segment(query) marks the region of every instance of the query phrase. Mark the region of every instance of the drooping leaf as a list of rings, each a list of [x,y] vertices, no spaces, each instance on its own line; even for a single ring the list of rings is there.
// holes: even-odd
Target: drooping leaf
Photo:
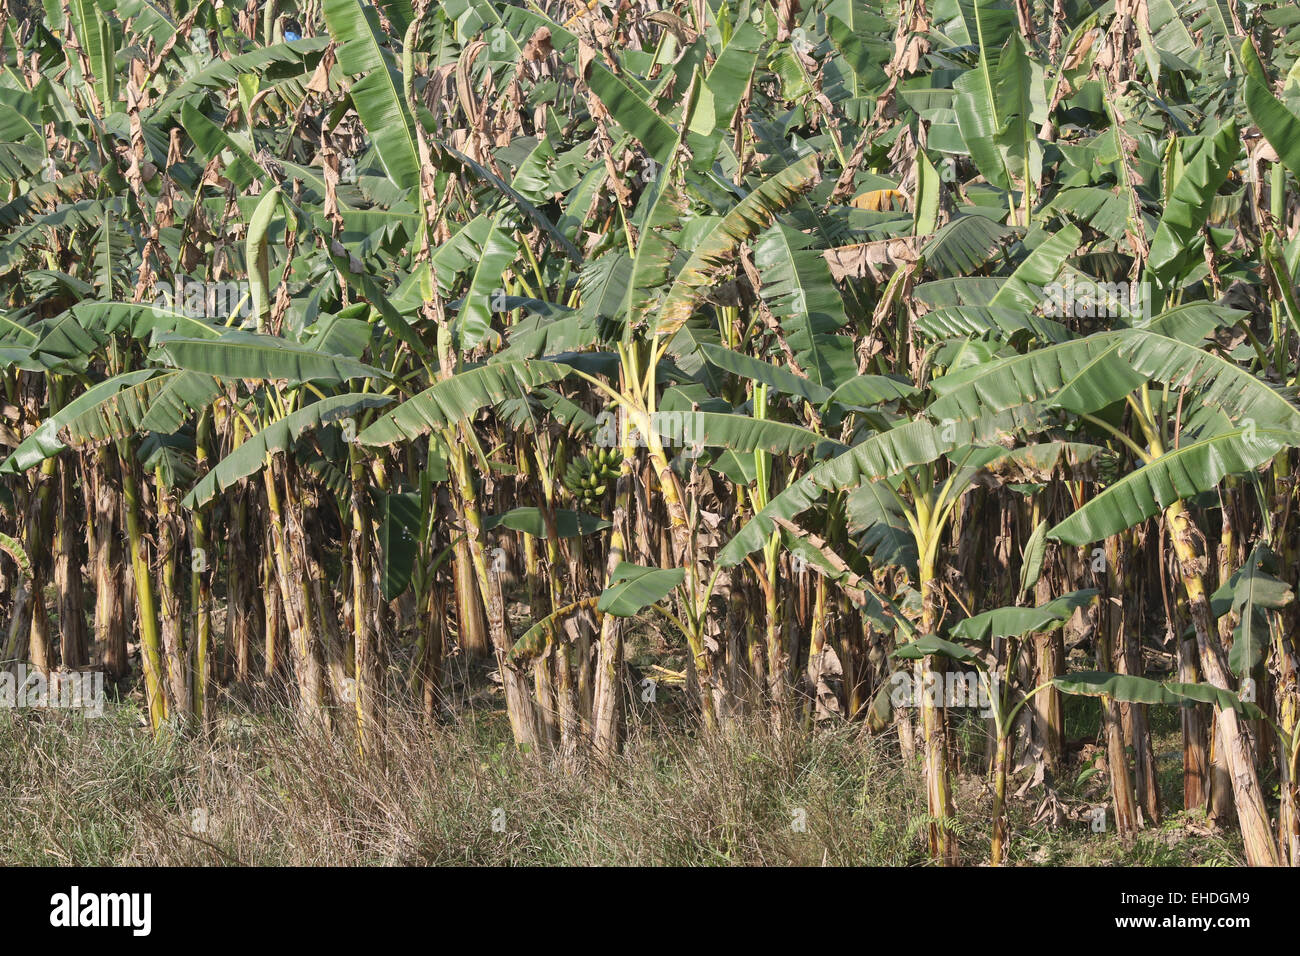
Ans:
[[[904,644],[894,651],[893,657],[904,660],[918,660],[930,655],[938,655],[966,663],[972,663],[978,660],[977,654],[969,648],[941,638],[933,634],[926,634]]]
[[[214,339],[194,339],[165,334],[157,337],[159,351],[180,368],[231,380],[281,380],[291,382],[317,381],[336,382],[358,378],[385,378],[384,372],[346,356],[325,354],[281,337],[231,330]]]
[[[0,474],[20,474],[48,458],[58,454],[67,446],[59,436],[61,431],[71,421],[123,388],[129,388],[149,378],[155,374],[151,368],[120,375],[97,384],[88,389],[38,426],[0,465]]]
[[[737,351],[706,343],[700,345],[700,350],[710,363],[724,370],[770,387],[781,393],[801,397],[815,404],[825,402],[832,394],[831,390],[808,378],[802,377],[777,364],[769,363]]]
[[[309,429],[350,417],[363,410],[384,407],[392,402],[392,397],[373,394],[350,393],[326,398],[275,421],[250,437],[212,468],[183,499],[182,506],[193,509],[204,504],[240,480],[260,471],[271,455],[288,450],[300,435]]]
[[[178,430],[190,415],[208,406],[223,390],[221,383],[210,375],[185,371],[165,371],[160,374],[108,394],[103,400],[66,422],[60,432],[61,438],[73,447],[127,436],[139,431],[152,431],[169,434]]]
[[[664,569],[644,567],[624,561],[617,566],[610,580],[610,584],[602,593],[596,608],[601,612],[621,617],[628,617],[661,600],[683,581],[685,573],[684,569]]]
[[[1095,671],[1078,671],[1053,678],[1052,683],[1058,689],[1067,694],[1094,697],[1107,696],[1121,702],[1149,704],[1179,704],[1182,699],[1163,684],[1148,678]]]
[[[1250,428],[1223,432],[1169,451],[1116,482],[1050,530],[1048,536],[1071,545],[1081,546],[1127,529],[1159,513],[1173,504],[1214,488],[1228,475],[1244,473],[1268,461],[1282,449],[1300,444],[1300,433],[1276,428]]]
[[[358,440],[365,445],[387,445],[416,438],[430,431],[469,418],[480,409],[519,394],[520,390],[559,380],[568,375],[571,369],[558,363],[528,360],[514,360],[490,364],[459,373],[437,383],[378,419],[358,435]]]
[[[544,539],[548,537],[544,518],[539,507],[516,507],[502,514],[483,516],[483,526],[486,531],[501,527],[529,534],[534,537]],[[573,538],[611,527],[610,521],[591,514],[567,509],[554,509],[554,519],[558,538]]]
[[[1021,638],[1029,634],[1047,632],[1063,626],[1076,610],[1091,603],[1099,593],[1094,589],[1083,589],[1063,596],[1036,607],[1010,606],[987,611],[961,621],[952,627],[950,632],[953,637],[972,643],[986,644],[993,638]]]
[[[773,530],[775,518],[792,519],[805,510],[826,490],[852,490],[864,481],[889,477],[915,465],[934,461],[955,446],[955,440],[945,442],[933,424],[923,420],[916,420],[870,437],[845,452],[818,465],[789,485],[752,518],[718,553],[717,562],[724,567],[734,566],[763,545]]]

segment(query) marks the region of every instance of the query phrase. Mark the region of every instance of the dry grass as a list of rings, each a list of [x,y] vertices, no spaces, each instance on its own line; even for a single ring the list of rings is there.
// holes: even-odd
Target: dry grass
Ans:
[[[924,860],[913,819],[924,810],[924,796],[883,744],[848,728],[830,733],[776,737],[756,726],[705,742],[684,731],[636,730],[625,754],[607,767],[572,773],[551,760],[514,752],[501,714],[430,728],[398,711],[386,729],[383,758],[361,759],[346,729],[332,734],[295,725],[285,710],[230,707],[208,736],[152,738],[130,705],[96,721],[46,713],[0,714],[0,858],[20,864],[160,864],[361,865],[384,864],[908,864]],[[797,811],[804,811],[806,830],[796,829]]]
[[[557,759],[515,752],[503,712],[478,705],[452,723],[431,727],[393,702],[382,753],[363,760],[346,722],[330,732],[297,724],[286,704],[263,693],[252,699],[224,698],[216,725],[205,735],[153,737],[132,698],[97,720],[50,712],[0,712],[0,859],[12,864],[75,865],[789,865],[925,865],[925,802],[919,772],[902,764],[893,735],[870,737],[858,726],[774,735],[761,723],[742,723],[726,735],[701,739],[670,694],[656,708],[633,708],[627,752],[607,766],[569,771]],[[1042,791],[1012,805],[1012,864],[1232,864],[1240,861],[1234,834],[1207,834],[1197,819],[1178,814],[1128,845],[1075,819],[1055,829],[1030,823]],[[988,782],[975,772],[961,775],[958,828],[964,861],[976,864],[988,859]],[[1105,778],[1078,772],[1061,782],[1060,796],[1074,809],[1107,803]]]

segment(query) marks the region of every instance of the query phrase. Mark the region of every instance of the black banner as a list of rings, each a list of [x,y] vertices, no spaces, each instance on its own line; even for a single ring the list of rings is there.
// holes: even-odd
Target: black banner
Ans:
[[[200,940],[239,927],[250,943],[336,943],[344,931],[405,935],[411,925],[438,922],[453,930],[459,920],[469,932],[488,926],[495,946],[517,933],[521,942],[536,941],[539,924],[525,915],[552,909],[574,914],[586,933],[608,932],[621,939],[640,925],[669,938],[700,930],[693,915],[699,905],[751,905],[759,899],[788,901],[788,919],[798,919],[801,907],[836,900],[865,920],[899,920],[905,941],[915,920],[924,916],[918,943],[941,931],[950,945],[977,945],[1011,932],[1078,933],[1080,938],[1196,933],[1217,943],[1257,930],[1283,932],[1294,922],[1295,883],[1287,873],[1267,870],[1030,868],[804,870],[788,869],[566,871],[554,874],[527,870],[301,869],[12,869],[0,871],[0,880],[11,916],[7,941],[12,947],[31,937],[131,945]],[[767,920],[727,920],[729,946],[749,935],[763,943],[771,925]]]

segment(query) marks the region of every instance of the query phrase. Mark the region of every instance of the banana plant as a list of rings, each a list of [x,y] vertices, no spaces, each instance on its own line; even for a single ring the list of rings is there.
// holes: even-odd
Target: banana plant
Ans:
[[[902,660],[922,660],[927,655],[939,655],[958,663],[974,667],[982,681],[996,735],[990,864],[995,867],[1003,864],[1007,838],[1006,795],[1016,718],[1022,709],[1039,693],[1055,685],[1049,681],[1017,694],[1010,677],[1018,671],[1018,660],[1027,635],[1049,631],[1061,627],[1071,615],[1094,600],[1097,593],[1094,589],[1068,594],[1034,608],[1015,606],[995,609],[962,620],[950,629],[950,640],[931,632],[898,648],[892,656]],[[931,675],[931,683],[919,685],[922,693],[937,696],[940,692],[937,675]]]

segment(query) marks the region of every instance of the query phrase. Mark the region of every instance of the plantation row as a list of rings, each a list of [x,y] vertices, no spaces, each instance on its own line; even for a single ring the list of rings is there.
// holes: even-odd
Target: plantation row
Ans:
[[[412,703],[434,721],[449,713],[451,663],[489,659],[518,746],[593,774],[623,744],[629,704],[627,645],[636,628],[658,627],[683,654],[686,695],[705,734],[758,714],[780,730],[851,720],[895,739],[926,780],[929,853],[955,864],[957,727],[975,727],[989,744],[961,761],[992,778],[991,862],[1005,860],[1009,788],[1050,786],[1066,769],[1065,696],[1097,699],[1115,824],[1123,836],[1163,819],[1149,709],[1175,707],[1182,716],[1182,808],[1238,828],[1249,864],[1299,864],[1296,507],[1300,125],[1300,9],[1230,1],[702,0],[688,4],[355,0],[256,3],[47,0],[43,10],[0,6],[0,280],[2,664],[137,678],[155,730],[211,727],[220,685],[284,684],[304,719],[332,726],[379,760],[388,708]]]

